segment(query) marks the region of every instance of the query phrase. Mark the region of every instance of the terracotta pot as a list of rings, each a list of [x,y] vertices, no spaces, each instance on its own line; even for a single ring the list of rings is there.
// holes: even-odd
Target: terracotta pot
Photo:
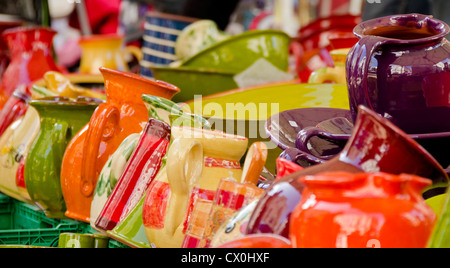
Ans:
[[[63,218],[66,208],[62,190],[60,177],[61,171],[61,165],[65,150],[67,146],[73,137],[90,119],[100,102],[71,101],[66,98],[56,97],[54,98],[44,99],[31,101],[30,104],[38,111],[40,119],[40,130],[38,135],[30,149],[26,159],[24,175],[27,189],[32,201],[44,211],[46,216],[50,218]]]
[[[300,176],[313,175],[325,172],[345,171],[350,173],[373,172],[382,172],[394,174],[408,173],[430,179],[437,185],[441,183],[448,184],[448,176],[436,160],[424,149],[420,145],[392,123],[364,106],[360,106],[357,120],[351,136],[345,147],[340,154],[327,162],[306,168],[278,180],[268,188],[261,198],[250,219],[247,231],[249,233],[274,233],[289,237],[289,219],[290,215],[301,199],[304,188],[304,184],[297,180]],[[424,193],[424,197],[429,198],[435,194],[433,189]]]
[[[90,120],[76,135],[67,147],[62,164],[61,171],[62,188],[67,206],[66,216],[75,219],[90,223],[90,211],[94,190],[100,173],[110,156],[114,153],[125,138],[134,133],[140,133],[144,128],[148,120],[148,112],[141,98],[143,94],[154,95],[169,99],[180,90],[174,86],[163,82],[154,82],[143,78],[135,74],[118,71],[105,68],[100,68],[104,77],[107,100],[97,108]]]
[[[422,190],[431,184],[430,180],[416,176],[403,174],[397,176],[385,173],[364,173],[356,174],[335,172],[337,173],[324,173],[319,175],[302,177],[300,182],[306,185],[301,201],[291,215],[290,226],[290,237],[293,247],[298,248],[310,247],[331,248],[347,248],[380,247],[384,248],[403,247],[421,248],[425,247],[435,222],[436,216],[432,209],[425,203],[421,195]]]
[[[5,96],[9,97],[18,86],[22,85],[29,86],[31,82],[40,79],[48,71],[59,71],[52,56],[52,41],[56,32],[49,28],[41,27],[18,27],[4,31],[3,36],[7,42],[11,53],[11,60],[2,77],[1,87]]]
[[[450,67],[447,63],[450,53],[450,44],[445,38],[450,32],[450,27],[445,23],[432,17],[418,14],[409,14],[405,15],[397,15],[374,19],[359,24],[354,30],[355,35],[361,39],[351,50],[347,59],[347,79],[351,112],[354,120],[356,119],[359,105],[364,105],[382,115],[408,134],[417,134],[450,131],[450,101],[448,97],[450,92]]]

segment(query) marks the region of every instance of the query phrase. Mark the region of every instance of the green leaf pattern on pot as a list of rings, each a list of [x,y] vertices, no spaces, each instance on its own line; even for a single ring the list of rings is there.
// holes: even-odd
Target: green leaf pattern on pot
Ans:
[[[95,222],[103,207],[117,182],[124,170],[127,163],[133,152],[140,137],[140,133],[134,133],[125,138],[118,148],[114,153],[108,160],[104,166],[99,176],[93,198],[91,206],[91,225]]]

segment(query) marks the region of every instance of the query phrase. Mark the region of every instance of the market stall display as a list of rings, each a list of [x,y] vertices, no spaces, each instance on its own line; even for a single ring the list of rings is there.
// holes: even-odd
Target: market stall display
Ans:
[[[2,33],[10,51],[9,65],[0,76],[0,247],[95,248],[129,247],[134,248],[194,248],[415,247],[448,247],[448,222],[450,158],[450,116],[449,43],[445,37],[450,31],[446,23],[429,15],[415,14],[394,15],[362,22],[358,14],[329,14],[307,22],[302,17],[297,36],[291,36],[279,29],[261,29],[261,25],[237,34],[219,30],[216,22],[150,10],[144,18],[142,43],[127,44],[124,33],[83,35],[78,42],[82,55],[75,69],[61,68],[51,46],[56,30],[40,25],[11,26]],[[133,67],[130,58],[139,61]]]

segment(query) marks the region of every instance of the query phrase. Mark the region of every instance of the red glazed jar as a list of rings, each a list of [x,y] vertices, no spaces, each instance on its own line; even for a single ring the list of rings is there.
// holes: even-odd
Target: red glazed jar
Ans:
[[[25,93],[20,90],[16,90],[8,100],[3,108],[0,113],[0,137],[10,125],[12,123],[23,115],[24,115],[28,108],[28,103],[31,99],[31,96]]]
[[[11,60],[2,77],[1,86],[4,96],[9,97],[19,85],[24,85],[29,86],[32,82],[41,78],[48,71],[60,71],[55,63],[52,52],[52,41],[56,32],[50,28],[42,27],[16,27],[4,31],[3,35],[11,52]]]
[[[422,190],[431,184],[430,180],[412,175],[393,175],[385,173],[365,173],[353,174],[341,172],[335,172],[303,177],[299,180],[306,185],[301,202],[292,213],[290,221],[290,237],[293,247],[304,248],[316,247],[327,248],[357,248],[372,247],[395,248],[399,247],[420,248],[425,247],[435,222],[436,216],[432,209],[425,203],[421,195]]]

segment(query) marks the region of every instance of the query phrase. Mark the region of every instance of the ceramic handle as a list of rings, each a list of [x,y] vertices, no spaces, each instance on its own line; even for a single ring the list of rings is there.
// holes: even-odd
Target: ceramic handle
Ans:
[[[203,167],[203,148],[201,143],[197,140],[185,139],[175,139],[169,149],[167,156],[166,168],[168,180],[172,194],[173,210],[169,212],[167,218],[171,218],[171,220],[166,220],[168,231],[169,229],[173,234],[179,226],[184,222],[186,214],[187,205],[189,201],[190,192],[195,181],[201,174]]]
[[[312,154],[307,145],[309,141],[311,138],[316,136],[327,139],[331,140],[342,141],[348,140],[351,136],[348,134],[335,134],[327,132],[315,127],[307,127],[303,129],[297,134],[297,135],[295,143],[296,147],[301,151],[305,152],[308,154],[312,155]],[[330,156],[326,157],[317,157],[324,160],[328,160],[333,156]]]
[[[380,46],[389,43],[388,39],[375,36],[363,36],[359,42],[351,49],[347,57],[346,68],[346,75],[349,93],[350,108],[354,122],[356,119],[358,105],[364,105],[374,111],[370,98],[368,88],[368,74],[370,62],[372,56]]]
[[[342,83],[343,76],[345,80],[345,74],[334,71],[333,68],[327,68],[322,68],[315,71],[311,74],[309,78],[308,83],[314,83],[321,84],[327,81],[333,82],[338,84],[342,84]]]
[[[139,62],[141,61],[143,57],[143,53],[142,53],[141,49],[135,46],[128,46],[126,47],[125,48],[125,52],[133,55]]]
[[[252,185],[256,185],[266,162],[268,152],[267,147],[264,142],[254,142],[250,147],[247,153],[245,160],[242,174],[241,183],[247,183]]]
[[[115,107],[105,104],[101,104],[95,111],[89,123],[86,138],[83,147],[83,153],[81,177],[81,193],[88,198],[93,192],[95,185],[94,181],[96,178],[96,164],[101,140],[105,140],[110,139],[113,135],[120,116],[119,110]]]
[[[280,157],[298,164],[300,160],[304,160],[310,163],[317,164],[321,164],[326,162],[326,160],[321,159],[311,154],[302,151],[296,148],[289,147],[280,155]]]

